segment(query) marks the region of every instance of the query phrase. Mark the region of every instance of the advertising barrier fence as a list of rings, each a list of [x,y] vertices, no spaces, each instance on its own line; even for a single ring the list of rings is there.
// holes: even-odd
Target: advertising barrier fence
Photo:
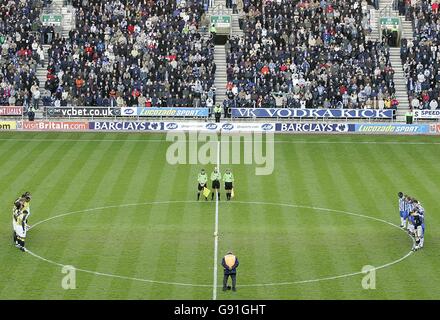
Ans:
[[[7,131],[15,130],[22,131],[113,131],[117,132],[126,131],[140,132],[155,131],[198,131],[224,133],[251,132],[321,133],[334,133],[339,134],[348,133],[371,134],[440,134],[440,124],[405,124],[359,123],[355,124],[339,123],[306,123],[302,122],[298,123],[290,122],[266,123],[262,122],[258,123],[236,123],[231,122],[221,123],[189,121],[184,122],[158,121],[78,121],[0,121],[0,131]]]
[[[11,130],[16,130],[17,128],[17,122],[15,121],[0,121],[0,130],[8,131]]]
[[[138,107],[136,111],[137,111],[137,116],[163,117],[209,117],[209,108],[154,108]],[[124,114],[125,110],[124,109],[123,114]]]
[[[25,130],[34,131],[84,131],[89,129],[88,122],[81,122],[59,121],[17,121],[17,129],[27,131]]]
[[[409,125],[405,124],[375,124],[370,123],[366,124],[355,124],[355,132],[368,133],[379,133],[383,134],[387,133],[402,134],[400,133],[411,134],[423,134],[430,133],[430,126],[424,124],[420,125],[416,124]]]
[[[231,108],[231,116],[234,118],[341,118],[354,119],[358,118],[393,119],[394,114],[394,110],[358,109],[312,109],[278,108]]]
[[[45,107],[44,114],[46,117],[59,118],[83,118],[106,117],[176,117],[180,118],[184,117],[195,118],[209,117],[209,108],[162,108],[130,107],[121,107],[123,108],[115,107]]]
[[[337,132],[341,133],[346,132],[355,132],[355,124],[347,124],[343,123],[335,124],[336,123],[331,124],[321,123],[276,123],[275,127],[277,132]]]
[[[250,124],[244,123],[224,123],[202,122],[156,122],[122,121],[89,121],[89,129],[96,131],[194,131],[219,132],[217,131],[226,132],[262,132],[275,131],[275,124],[265,123],[254,123]]]
[[[424,109],[426,110],[414,110],[414,118],[417,119],[440,119],[440,110],[430,110]]]
[[[90,121],[88,129],[98,131],[153,131],[164,130],[164,122],[147,122],[125,121]]]
[[[206,123],[194,122],[165,122],[165,130],[172,131],[187,131],[185,130],[193,131],[197,130],[202,131],[220,131],[225,133],[228,132],[266,132],[275,131],[275,124],[269,123],[218,123],[210,122]]]
[[[19,116],[23,115],[23,107],[19,106],[0,106],[0,116]]]
[[[69,118],[71,117],[76,118],[80,118],[85,117],[83,118],[102,117],[112,117],[121,116],[121,108],[101,107],[45,107],[44,113],[46,117],[63,118]]]

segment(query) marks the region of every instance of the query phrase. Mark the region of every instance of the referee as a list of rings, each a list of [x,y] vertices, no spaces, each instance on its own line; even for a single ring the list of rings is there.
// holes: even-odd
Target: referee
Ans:
[[[220,191],[219,193],[220,185],[221,175],[216,166],[211,174],[212,188],[212,196],[211,200],[213,200],[215,194],[218,194],[218,200],[220,200]]]
[[[228,202],[231,198],[231,192],[233,187],[234,177],[230,169],[227,169],[223,177],[223,178],[225,185],[225,189],[226,195]]]
[[[201,191],[206,187],[206,184],[208,180],[208,178],[206,174],[204,169],[201,169],[201,171],[198,175],[198,189],[197,200],[199,200]],[[207,197],[205,197],[205,200],[207,200]]]

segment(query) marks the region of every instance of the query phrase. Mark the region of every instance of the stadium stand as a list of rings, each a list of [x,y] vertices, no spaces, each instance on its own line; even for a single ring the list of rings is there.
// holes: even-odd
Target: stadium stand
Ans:
[[[406,18],[412,21],[414,29],[414,39],[403,39],[400,52],[407,81],[408,94],[412,108],[421,109],[438,109],[440,70],[439,66],[440,58],[440,33],[439,22],[440,18],[439,9],[439,1],[433,1],[419,0],[417,1],[399,1],[398,6],[400,13],[404,14]]]
[[[0,0],[0,47],[1,51],[0,64],[0,105],[23,106],[32,104],[37,107],[40,99],[39,82],[35,74],[36,68],[44,59],[42,44],[44,37],[44,31],[39,18],[41,10],[47,1],[33,0],[28,1],[20,0]]]
[[[389,48],[384,42],[367,39],[371,31],[366,2],[358,0],[338,0],[330,2],[320,1],[277,0],[273,1],[256,1],[249,2],[244,17],[239,23],[245,35],[231,38],[227,45],[230,49],[227,57],[228,69],[227,99],[223,103],[231,107],[281,107],[286,106],[298,108],[396,108],[394,80],[394,71],[389,60]]]
[[[51,94],[44,98],[44,105],[117,106],[144,106],[193,107],[204,106],[209,97],[215,100],[214,76],[216,69],[213,57],[214,46],[209,34],[202,32],[202,22],[205,18],[206,2],[201,0],[164,0],[156,1],[148,0],[114,1],[83,0],[71,2],[76,9],[76,28],[70,32],[68,38],[56,37],[48,51],[50,59],[45,87]]]

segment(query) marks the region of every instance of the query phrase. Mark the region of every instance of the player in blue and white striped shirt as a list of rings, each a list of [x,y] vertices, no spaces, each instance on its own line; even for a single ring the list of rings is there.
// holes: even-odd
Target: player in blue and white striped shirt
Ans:
[[[406,209],[408,220],[408,226],[407,228],[410,235],[414,236],[415,229],[414,228],[414,216],[411,215],[411,211],[412,213],[415,209],[415,204],[413,200],[414,199],[409,196],[406,196]]]
[[[402,192],[399,192],[398,194],[398,198],[399,210],[401,222],[400,227],[404,229],[406,229],[406,224],[407,216],[406,207],[405,198]]]

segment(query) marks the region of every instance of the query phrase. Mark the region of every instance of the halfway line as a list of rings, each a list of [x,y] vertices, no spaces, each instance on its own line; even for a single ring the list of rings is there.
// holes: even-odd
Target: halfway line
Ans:
[[[215,196],[216,198],[215,220],[214,237],[214,255],[213,288],[213,300],[216,300],[217,296],[217,274],[218,252],[218,221],[219,203],[218,198],[219,196],[218,191]],[[220,174],[220,143],[221,142],[217,141],[217,170]]]

